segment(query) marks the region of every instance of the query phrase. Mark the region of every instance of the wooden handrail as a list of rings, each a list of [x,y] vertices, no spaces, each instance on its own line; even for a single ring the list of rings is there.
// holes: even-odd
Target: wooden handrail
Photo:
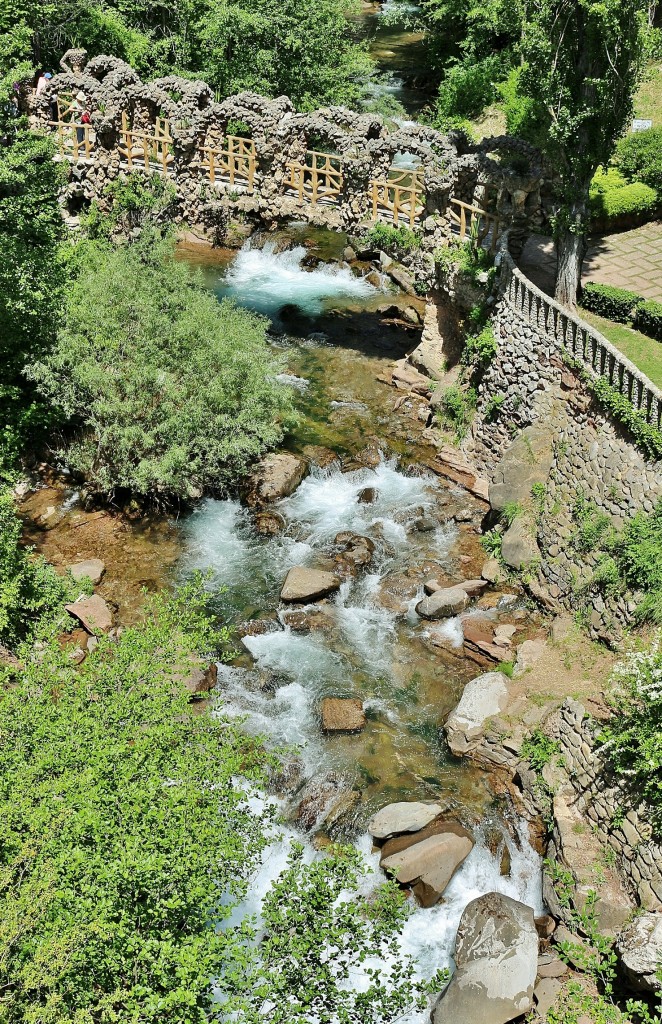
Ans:
[[[253,191],[254,187],[256,168],[256,150],[254,141],[242,137],[226,136],[224,147],[210,145],[200,147],[200,165],[207,170],[209,179],[213,185],[217,180],[229,183],[232,188],[238,179],[243,183],[247,182],[249,192]]]
[[[120,145],[119,149],[120,157],[126,160],[129,170],[133,170],[134,166],[141,163],[146,172],[157,168],[167,175],[174,160],[174,155],[172,151],[173,140],[170,131],[170,125],[168,120],[157,117],[152,133],[142,129],[134,129],[129,126],[127,114],[123,111],[122,118],[122,127],[120,131]]]
[[[343,163],[340,157],[325,153],[308,150],[305,155],[304,162],[297,160],[289,161],[287,165],[289,176],[286,182],[286,187],[296,192],[300,202],[309,202],[314,205],[321,201],[337,201],[342,194],[344,183]]]
[[[425,207],[422,189],[422,177],[420,172],[391,169],[386,180],[372,179],[370,191],[372,203],[372,214],[374,221],[379,219],[381,211],[386,210],[391,214],[394,225],[398,226],[401,220],[405,220],[413,228]],[[407,185],[399,184],[409,176],[411,183]]]
[[[96,135],[92,125],[74,121],[48,121],[49,125],[56,129],[58,149],[61,155],[66,156],[72,155],[77,161],[82,155],[86,159],[92,159],[92,154],[96,144]]]
[[[497,215],[487,212],[479,207],[454,198],[450,200],[449,214],[450,222],[458,227],[460,240],[464,241],[472,229],[473,224],[477,224],[476,242],[481,246],[491,232],[490,253],[495,254],[502,227],[500,219]]]

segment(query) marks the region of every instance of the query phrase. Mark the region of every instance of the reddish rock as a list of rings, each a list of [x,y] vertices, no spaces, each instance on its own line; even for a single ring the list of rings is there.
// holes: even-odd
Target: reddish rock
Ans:
[[[339,698],[324,698],[321,705],[322,727],[324,732],[331,733],[343,732],[348,733],[355,733],[364,730],[366,719],[362,702],[356,698],[343,699]]]
[[[81,622],[86,631],[96,635],[106,633],[111,630],[113,623],[112,613],[106,602],[99,595],[95,595],[65,606],[67,611]]]

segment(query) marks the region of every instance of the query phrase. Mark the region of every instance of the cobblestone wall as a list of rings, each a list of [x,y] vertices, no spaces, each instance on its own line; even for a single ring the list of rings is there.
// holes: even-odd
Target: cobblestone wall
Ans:
[[[577,807],[589,820],[602,842],[611,848],[616,856],[620,875],[630,892],[646,910],[662,910],[662,847],[651,838],[650,815],[645,805],[628,811],[631,801],[619,781],[610,774],[595,743],[596,723],[589,718],[584,707],[579,702],[568,699],[561,708],[558,720],[558,738],[565,767],[573,788],[577,795]]]

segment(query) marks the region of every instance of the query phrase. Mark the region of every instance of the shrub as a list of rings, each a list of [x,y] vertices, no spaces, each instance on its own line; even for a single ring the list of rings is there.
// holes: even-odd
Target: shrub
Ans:
[[[116,179],[109,184],[103,192],[110,204],[109,212],[102,212],[97,203],[92,202],[86,224],[88,233],[91,238],[109,238],[116,229],[127,235],[136,228],[142,228],[147,224],[155,224],[165,219],[171,211],[176,199],[176,190],[173,184],[161,175],[155,172],[149,178],[143,171],[138,171]]]
[[[599,167],[592,180],[590,188],[590,194],[591,198],[605,194],[606,192],[625,187],[628,183],[626,179],[617,168],[611,167],[607,168]]]
[[[522,744],[520,753],[521,757],[528,761],[533,771],[540,772],[560,751],[560,744],[543,733],[540,729],[536,730],[526,738]]]
[[[658,206],[658,199],[656,191],[643,183],[637,182],[620,187],[607,189],[594,195],[591,200],[591,212],[596,219],[609,221],[627,217],[637,217],[654,214]]]
[[[641,297],[630,291],[609,285],[589,282],[583,287],[581,303],[583,307],[589,311],[611,320],[623,323],[630,323],[637,305],[643,301]]]
[[[405,226],[396,227],[386,224],[376,223],[362,239],[362,244],[367,247],[383,251],[395,259],[401,259],[406,255],[416,251],[420,246],[421,242],[420,235]]]
[[[162,503],[225,488],[246,472],[257,457],[280,440],[290,407],[289,393],[274,378],[275,365],[266,343],[266,321],[225,301],[219,304],[185,265],[174,262],[171,243],[148,233],[140,243],[115,249],[88,243],[85,266],[69,292],[65,323],[52,356],[30,370],[41,391],[73,420],[74,436],[61,455],[95,492],[110,497],[119,489]]]
[[[636,309],[635,326],[644,333],[659,340],[662,340],[662,303],[650,300],[641,303]]]
[[[485,404],[483,411],[484,418],[488,422],[495,422],[499,417],[507,396],[503,393],[499,393],[490,397]]]
[[[659,636],[649,650],[629,654],[615,669],[611,679],[611,689],[607,696],[614,713],[601,733],[600,737],[612,768],[625,779],[635,807],[643,797],[651,809],[651,822],[657,835],[662,834],[662,688],[659,683],[662,678],[662,653]]]
[[[644,597],[637,610],[636,615],[641,620],[647,620],[662,625],[662,499],[659,499],[652,513],[639,512],[626,524],[623,530],[609,547],[612,556],[626,584],[631,590],[643,592]]]
[[[467,366],[472,366],[480,373],[485,371],[496,355],[498,348],[497,340],[491,325],[486,325],[479,334],[467,337],[462,355],[462,363]]]
[[[21,523],[16,514],[11,494],[0,491],[0,644],[15,649],[22,642],[32,637],[45,634],[48,626],[59,618],[67,618],[61,607],[66,601],[72,600],[84,589],[70,578],[60,576],[40,557],[34,557],[29,550],[20,546]]]
[[[583,495],[579,495],[573,507],[573,517],[578,525],[578,528],[572,539],[574,547],[580,552],[589,552],[596,549],[611,526],[611,518],[605,513],[600,512],[596,505],[586,499]]]
[[[616,161],[623,174],[630,180],[641,182],[656,190],[658,194],[662,195],[662,127],[654,127],[643,131],[629,134],[618,143],[616,153]]]
[[[478,61],[473,59],[458,63],[447,70],[440,86],[433,116],[433,125],[443,130],[454,128],[464,128],[467,121],[481,114],[484,108],[497,98],[497,83],[503,72],[503,60],[501,56],[493,55]]]
[[[476,405],[476,392],[472,387],[464,391],[459,386],[451,386],[445,390],[441,397],[438,415],[443,426],[452,428],[458,440],[462,439],[467,433]]]

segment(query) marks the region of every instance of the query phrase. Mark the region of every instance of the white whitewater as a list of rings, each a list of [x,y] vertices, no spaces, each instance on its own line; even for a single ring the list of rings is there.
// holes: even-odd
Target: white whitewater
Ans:
[[[377,467],[343,474],[337,469],[312,471],[292,496],[277,504],[288,525],[278,537],[264,538],[255,535],[247,513],[234,501],[207,501],[186,523],[190,567],[211,567],[214,573],[213,588],[227,587],[225,599],[233,609],[276,608],[283,579],[291,565],[316,565],[340,531],[347,530],[371,537],[376,545],[375,559],[367,575],[345,582],[324,611],[334,618],[334,631],[294,632],[274,621],[272,631],[243,640],[254,660],[254,668],[219,667],[225,714],[245,717],[248,730],[267,736],[274,744],[298,746],[306,776],[337,768],[333,747],[319,734],[319,698],[329,692],[346,692],[347,680],[356,672],[375,683],[375,693],[366,700],[366,710],[401,731],[403,745],[409,742],[401,704],[394,698],[392,682],[380,688],[378,680],[390,680],[402,620],[375,600],[384,573],[407,569],[417,537],[408,528],[426,510],[433,511],[440,486],[436,478],[404,475],[393,461],[382,461]],[[417,958],[422,978],[451,963],[454,939],[462,911],[472,899],[489,891],[500,891],[542,911],[540,859],[528,843],[525,824],[518,825],[519,842],[503,831],[512,864],[507,878],[500,874],[500,855],[491,854],[478,831],[477,844],[449,886],[442,903],[431,909],[415,909],[402,932],[402,951]],[[273,880],[284,870],[290,843],[303,837],[290,827],[285,827],[267,851],[245,904],[232,916],[235,922],[243,913],[259,915],[261,903]],[[413,613],[405,622],[407,630],[430,631],[459,644],[463,633],[458,618],[442,624],[422,624]],[[425,536],[441,563],[448,558],[457,535],[455,526],[443,526]],[[377,856],[370,853],[370,839],[366,834],[358,843],[371,870],[362,883],[366,893],[382,880]],[[365,505],[357,499],[365,487],[375,488],[375,502]],[[405,1024],[421,1024],[428,1019],[429,1011],[408,1015]],[[430,709],[418,708],[421,714],[433,715]],[[306,856],[316,856],[311,845]]]
[[[308,252],[303,245],[277,252],[274,240],[267,240],[262,247],[255,246],[249,241],[242,247],[224,278],[221,289],[233,297],[238,304],[272,317],[286,304],[295,306],[304,314],[315,316],[337,304],[343,304],[349,301],[366,300],[376,296],[377,290],[364,278],[355,276],[348,267],[327,264],[308,270],[302,264]]]

